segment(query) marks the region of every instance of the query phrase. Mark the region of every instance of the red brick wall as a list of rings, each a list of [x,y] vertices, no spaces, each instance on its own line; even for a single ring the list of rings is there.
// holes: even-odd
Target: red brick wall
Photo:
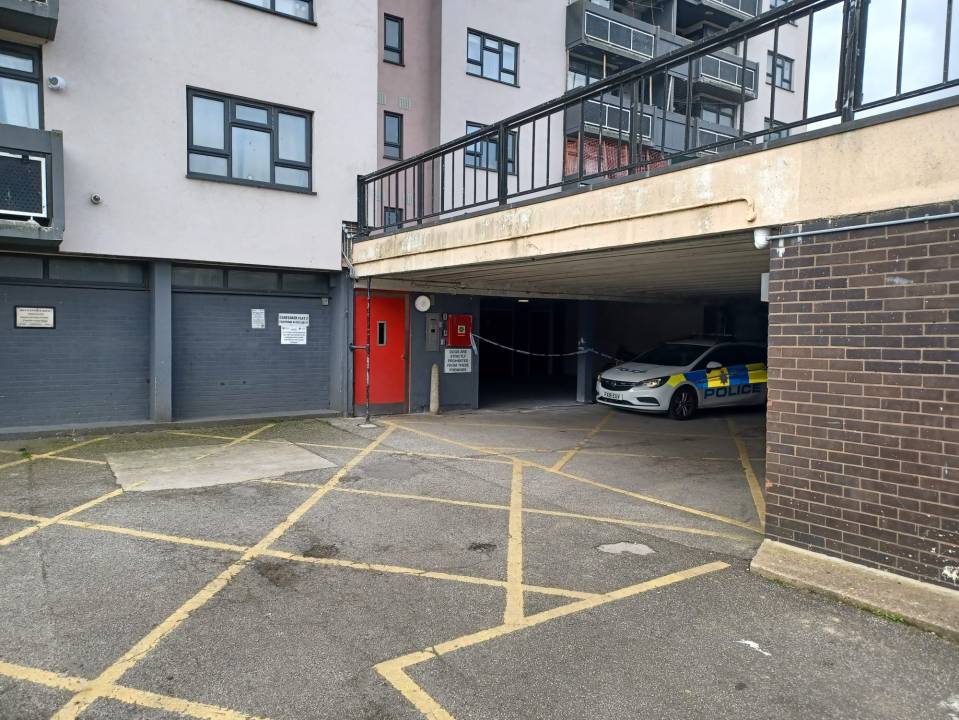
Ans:
[[[767,536],[776,540],[949,587],[955,585],[942,574],[946,567],[959,565],[959,219],[928,223],[920,222],[875,229],[807,236],[800,241],[787,240],[783,256],[773,247],[770,278],[769,399],[767,459]]]

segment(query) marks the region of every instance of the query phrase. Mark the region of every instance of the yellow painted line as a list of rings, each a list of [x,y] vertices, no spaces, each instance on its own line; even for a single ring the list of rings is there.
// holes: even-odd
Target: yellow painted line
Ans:
[[[38,454],[32,454],[28,457],[15,461],[3,464],[0,464],[0,470],[46,458],[52,458],[61,453],[79,448],[87,445],[105,440],[112,436],[101,436],[95,438],[80,442],[51,451]]]
[[[44,528],[60,522],[106,501],[123,493],[123,489],[117,489],[50,518],[43,519],[35,525],[23,529],[4,538],[0,539],[0,547],[7,546]]]
[[[418,417],[408,417],[403,419],[404,424],[411,423],[436,427],[480,427],[510,429],[525,429],[536,430],[588,432],[592,428],[581,426],[570,426],[532,425],[494,422],[478,422],[474,421],[464,422],[448,419],[443,422],[425,420]],[[678,435],[685,437],[692,437],[724,439],[726,435],[715,433],[691,433],[684,430],[680,432],[670,432],[649,430],[643,426],[629,429],[621,428],[607,428],[602,432],[609,433],[650,436],[666,436],[674,438]]]
[[[351,470],[392,434],[395,428],[388,428],[364,448],[321,487],[317,489],[286,518],[238,559],[214,578],[139,641],[58,711],[51,720],[74,720],[121,678],[127,672],[154,649],[162,640],[175,630],[193,613],[202,607],[217,594],[257,556],[261,554],[320,500]]]
[[[523,508],[522,501],[523,463],[514,460],[512,474],[508,526],[507,567],[507,591],[503,622],[508,625],[515,625],[522,621],[524,614],[523,577],[523,547],[522,536],[523,532],[522,519]]]
[[[55,456],[50,456],[49,459],[60,461],[104,465],[108,465],[109,463],[105,461],[81,458],[76,458],[59,455]]]
[[[736,425],[732,418],[726,418],[730,433],[736,445],[739,454],[739,458],[747,481],[761,527],[765,529],[766,507],[765,499],[749,457],[747,445],[738,432]]]
[[[30,522],[40,522],[47,519],[47,517],[39,516],[28,514],[5,511],[0,511],[0,517],[22,520]]]
[[[263,720],[224,708],[121,686],[112,686],[107,689],[103,696],[131,705],[162,710],[205,720]],[[23,681],[55,689],[76,692],[82,691],[90,682],[85,679],[0,661],[0,675],[17,680]]]
[[[753,542],[753,537],[699,528],[648,522],[554,510],[549,510],[523,507],[524,513],[568,518],[610,524],[615,524],[642,529],[653,529],[729,539],[742,542]],[[389,498],[436,503],[485,509],[509,511],[508,505],[409,494],[351,488],[336,487],[335,492],[358,494]],[[259,482],[270,484],[287,485],[297,487],[314,488],[320,485],[277,480],[264,480]]]
[[[72,527],[123,535],[141,539],[200,547],[234,553],[242,553],[247,551],[249,547],[208,540],[173,535],[111,525],[74,520],[60,520],[58,524]]]
[[[669,508],[678,511],[748,530],[752,532],[762,534],[762,530],[745,522],[714,513],[709,512],[609,485],[561,470],[554,470],[549,467],[501,453],[502,457],[523,462],[528,466],[556,474],[562,477],[609,491],[627,496],[644,502]],[[410,432],[451,444],[460,446],[477,451],[486,450],[482,448],[446,438],[430,433],[393,422],[387,422],[388,425],[406,430]]]
[[[728,568],[729,564],[722,562],[713,562],[668,575],[525,617],[518,625],[505,624],[470,634],[432,646],[426,650],[415,652],[375,665],[377,672],[395,687],[407,700],[430,720],[454,720],[452,716],[405,672],[407,668],[442,656],[569,615],[580,612],[656,589]]]
[[[208,452],[194,458],[194,460],[201,460],[226,450],[229,448],[249,440],[258,434],[274,426],[277,423],[269,423],[231,441]]]
[[[566,452],[552,467],[551,469],[555,471],[560,470],[601,431],[613,416],[612,411],[608,411],[604,416],[575,447]]]
[[[419,569],[385,564],[361,562],[335,558],[314,558],[278,550],[268,549],[258,553],[262,556],[267,556],[285,560],[319,565],[410,576],[508,589],[508,583],[502,580]],[[541,586],[523,586],[522,591],[548,595],[580,599],[594,597],[596,593]]]

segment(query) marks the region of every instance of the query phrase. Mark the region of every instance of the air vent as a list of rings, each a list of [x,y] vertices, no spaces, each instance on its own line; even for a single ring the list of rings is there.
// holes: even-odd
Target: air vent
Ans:
[[[46,171],[46,157],[16,154],[0,151],[0,215],[26,219],[33,218],[48,219]]]
[[[409,110],[411,107],[411,98],[402,96],[398,100],[399,108],[402,110]]]
[[[378,104],[382,106],[386,106],[386,97],[385,92],[381,91],[378,91]]]

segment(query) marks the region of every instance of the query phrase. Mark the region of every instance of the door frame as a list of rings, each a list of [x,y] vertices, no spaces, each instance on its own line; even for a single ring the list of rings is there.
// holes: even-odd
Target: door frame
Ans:
[[[410,344],[410,293],[401,291],[381,290],[372,288],[371,302],[378,298],[403,298],[404,337],[403,352],[404,371],[403,376],[403,400],[396,403],[370,403],[371,415],[405,414],[409,412],[411,375]],[[366,403],[356,403],[357,381],[365,381],[365,367],[358,368],[356,364],[357,350],[352,350],[350,354],[350,363],[352,370],[353,381],[351,389],[351,402],[354,417],[365,412]],[[354,322],[351,330],[354,346],[360,346],[373,339],[375,328],[371,320],[369,325],[371,338],[364,337],[360,343],[355,336],[356,319],[360,317],[357,312],[358,300],[367,301],[366,288],[353,287],[353,306]],[[365,351],[371,353],[371,347]],[[372,378],[372,360],[371,362],[371,380]],[[368,306],[367,313],[371,312]]]

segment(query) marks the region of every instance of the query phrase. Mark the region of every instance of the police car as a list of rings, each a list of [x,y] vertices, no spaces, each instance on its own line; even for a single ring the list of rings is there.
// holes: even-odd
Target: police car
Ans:
[[[677,420],[689,420],[700,409],[738,405],[763,405],[766,400],[766,348],[763,344],[704,338],[692,338],[662,344],[628,362],[605,371],[599,375],[596,386],[597,402],[629,410],[666,414]]]

